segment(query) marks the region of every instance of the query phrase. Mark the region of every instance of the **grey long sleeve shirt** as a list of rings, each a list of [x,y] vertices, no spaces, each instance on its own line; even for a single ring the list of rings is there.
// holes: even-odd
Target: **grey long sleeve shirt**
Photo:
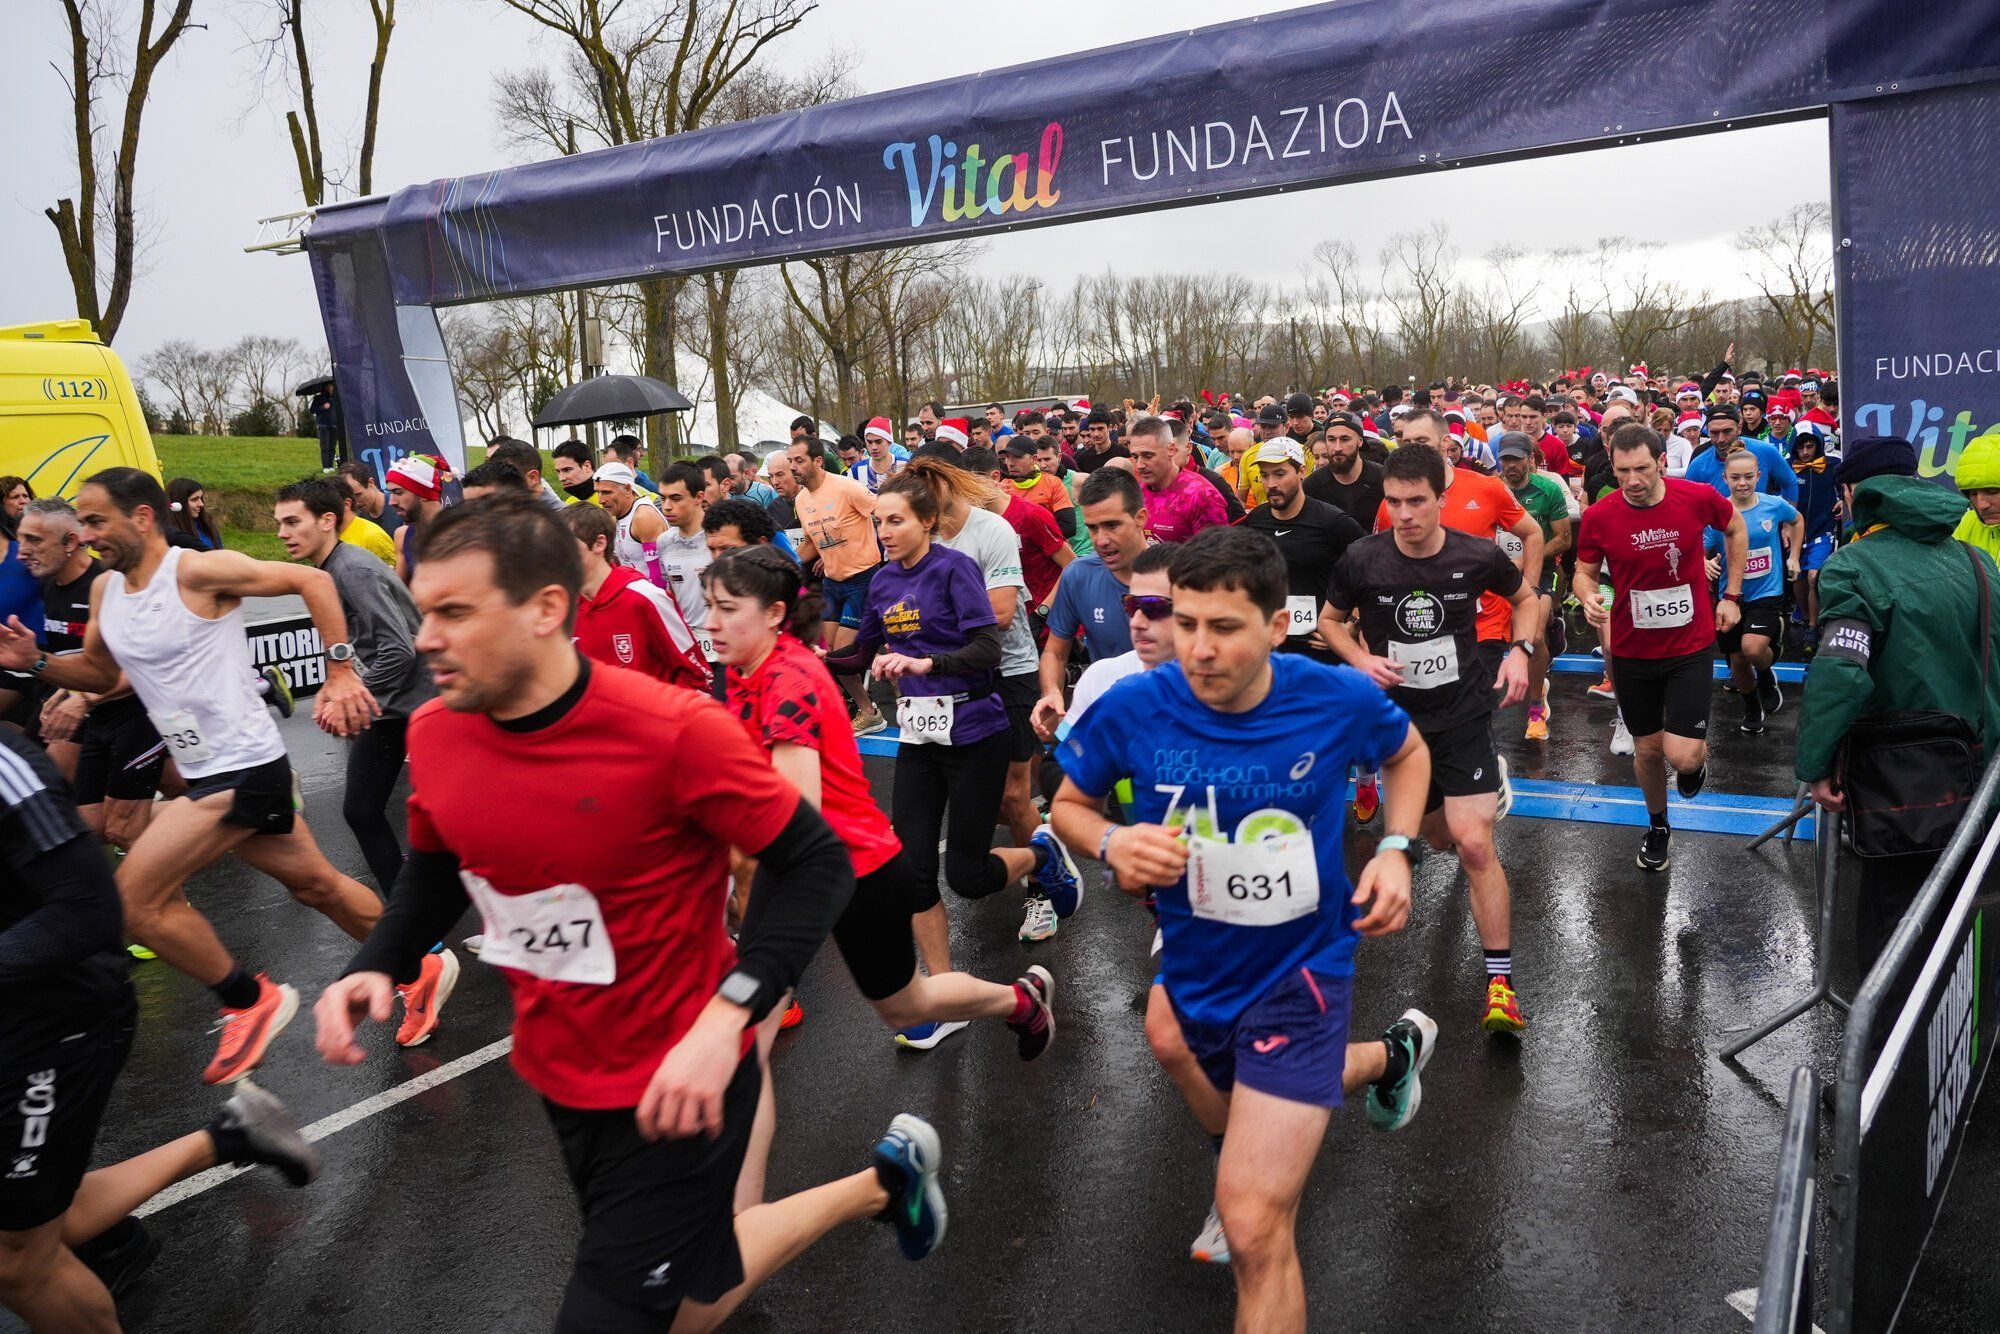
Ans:
[[[334,580],[363,682],[376,699],[385,717],[406,718],[437,693],[413,644],[420,617],[406,588],[387,565],[357,546],[340,541],[321,567]]]

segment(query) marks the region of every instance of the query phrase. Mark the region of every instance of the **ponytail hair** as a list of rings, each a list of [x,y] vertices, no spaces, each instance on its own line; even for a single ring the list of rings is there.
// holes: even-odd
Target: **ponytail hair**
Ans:
[[[905,481],[896,490],[908,496],[910,483],[919,483],[932,494],[940,511],[951,508],[954,502],[963,500],[970,508],[984,508],[996,502],[1004,495],[999,486],[984,474],[934,457],[919,456],[910,460],[890,481]]]
[[[787,611],[779,629],[809,644],[818,637],[822,615],[822,599],[802,586],[801,569],[788,555],[772,545],[756,545],[730,551],[706,567],[703,576],[706,586],[719,588],[733,596],[751,598],[764,608],[782,604]]]

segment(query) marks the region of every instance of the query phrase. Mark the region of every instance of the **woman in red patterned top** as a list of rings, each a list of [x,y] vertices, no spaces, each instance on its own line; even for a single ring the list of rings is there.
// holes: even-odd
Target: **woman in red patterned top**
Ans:
[[[856,891],[831,933],[858,988],[890,1027],[901,1031],[922,1023],[1000,1017],[1016,1032],[1021,1058],[1031,1060],[1045,1050],[1054,1037],[1053,981],[1046,969],[1035,967],[1012,986],[979,980],[960,971],[929,976],[918,971],[910,925],[917,881],[887,816],[874,804],[838,686],[806,641],[818,638],[818,599],[802,590],[799,566],[772,546],[732,551],[705,571],[711,632],[718,659],[727,665],[727,705],[741,720],[755,742],[770,752],[773,767],[819,809],[847,848],[857,878]],[[756,912],[754,888],[746,920]]]

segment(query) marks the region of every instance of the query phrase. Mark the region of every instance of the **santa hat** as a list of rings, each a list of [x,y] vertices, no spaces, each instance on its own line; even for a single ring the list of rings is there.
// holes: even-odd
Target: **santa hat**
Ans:
[[[864,429],[864,438],[880,438],[893,444],[896,438],[892,425],[886,417],[879,416],[870,419]]]
[[[1701,414],[1697,412],[1687,412],[1681,414],[1677,420],[1674,429],[1677,433],[1690,425],[1695,426],[1698,430],[1703,427],[1703,419]]]
[[[1088,412],[1092,406],[1091,400],[1087,397],[1079,397],[1069,401],[1069,407],[1079,412]]]
[[[969,444],[969,423],[967,418],[949,418],[941,421],[936,429],[935,435],[937,439],[963,447]]]
[[[399,486],[426,501],[436,502],[440,495],[441,475],[444,471],[442,461],[433,457],[413,454],[397,460],[387,471],[387,480],[391,485]]]

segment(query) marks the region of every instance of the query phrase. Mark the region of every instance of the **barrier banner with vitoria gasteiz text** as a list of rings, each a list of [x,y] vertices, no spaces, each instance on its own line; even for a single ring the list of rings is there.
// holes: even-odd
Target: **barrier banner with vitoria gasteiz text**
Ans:
[[[1931,263],[1908,239],[1929,234],[1927,209],[1948,203],[1953,217],[1980,213],[1967,253],[1991,255],[2000,237],[2000,212],[1963,198],[1861,198],[1907,163],[1862,165],[1851,176],[1843,155],[1898,136],[1866,133],[1927,89],[1956,89],[1957,110],[1988,109],[1966,140],[1924,146],[1965,178],[1968,151],[1985,156],[1985,181],[1997,171],[1992,88],[1958,88],[2000,78],[2000,6],[1927,0],[1424,0],[1344,0],[604,150],[431,183],[320,212],[307,235],[350,437],[387,457],[432,447],[464,461],[431,307],[990,232],[1375,177],[1434,172],[1463,163],[1734,126],[1867,102],[1848,132],[1833,135],[1837,235],[1875,247],[1869,282],[1891,291],[1898,262]],[[1889,347],[1842,311],[1843,359],[1850,374],[1879,357],[1966,350],[1943,391],[1914,376],[1895,381],[1894,409],[1917,397],[1982,427],[2000,420],[2000,375],[1980,372],[1980,350],[1999,346],[2000,264],[1961,272],[1923,312],[1924,344]],[[1731,190],[1727,232],[1744,225],[1743,191]],[[1801,164],[1738,164],[1742,181]],[[1843,224],[1862,215],[1884,229],[1863,238]],[[1860,403],[1842,403],[1850,437]],[[1333,229],[1338,212],[1320,209],[1315,222]]]

